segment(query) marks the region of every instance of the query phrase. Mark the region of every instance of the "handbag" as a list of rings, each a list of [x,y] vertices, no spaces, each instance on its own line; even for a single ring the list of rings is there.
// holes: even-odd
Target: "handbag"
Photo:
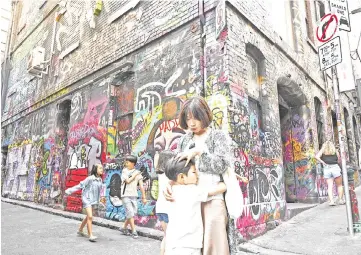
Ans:
[[[225,184],[227,188],[224,197],[225,202],[228,213],[231,219],[237,219],[242,215],[244,207],[244,201],[243,194],[236,176],[236,174],[233,168],[232,167],[228,167],[226,171],[221,175],[221,179]],[[212,133],[212,139],[213,147],[212,149],[214,153],[214,150],[215,146],[213,132]]]
[[[222,175],[223,180],[227,188],[226,192],[225,193],[225,202],[228,213],[231,219],[237,219],[242,215],[244,207],[244,201],[243,194],[236,176],[234,169],[230,167],[228,167],[228,168]]]

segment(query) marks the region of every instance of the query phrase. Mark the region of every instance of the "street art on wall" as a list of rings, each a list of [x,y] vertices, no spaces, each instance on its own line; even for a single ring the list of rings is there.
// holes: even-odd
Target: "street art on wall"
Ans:
[[[106,159],[107,133],[107,129],[100,125],[100,121],[106,109],[108,103],[108,99],[106,96],[103,96],[88,100],[87,109],[82,121],[73,124],[68,133],[68,151],[67,149],[68,161],[65,188],[73,187],[86,178],[94,165],[104,163]],[[70,211],[81,212],[82,208],[81,195],[81,190],[67,197],[66,205],[65,209]],[[72,104],[73,107],[76,104]],[[78,97],[76,100],[79,101]]]
[[[229,38],[235,36],[236,25],[223,30],[217,39],[206,36],[199,47],[200,33],[197,22],[186,25],[122,59],[113,66],[119,66],[128,60],[133,63],[126,76],[114,80],[109,77],[88,85],[81,85],[75,90],[60,87],[79,72],[90,73],[99,67],[102,56],[95,61],[82,56],[82,51],[76,50],[63,59],[59,58],[60,53],[79,41],[81,22],[76,14],[77,4],[68,4],[67,15],[63,17],[56,32],[55,55],[51,62],[50,79],[45,79],[39,84],[50,83],[52,88],[59,87],[59,91],[52,97],[46,98],[48,90],[42,89],[41,94],[32,98],[44,98],[31,108],[37,111],[6,127],[6,134],[2,134],[3,146],[9,145],[7,165],[8,169],[3,191],[11,197],[33,201],[44,204],[63,204],[66,211],[82,212],[81,190],[64,198],[64,189],[74,186],[86,178],[95,164],[104,164],[104,172],[98,216],[117,221],[125,220],[125,211],[121,201],[120,187],[124,156],[130,153],[138,156],[137,169],[143,168],[147,176],[144,185],[148,202],[144,205],[138,200],[138,214],[135,219],[136,224],[153,228],[161,228],[155,213],[156,201],[159,195],[157,176],[155,172],[155,159],[162,150],[175,150],[185,131],[179,125],[178,115],[184,100],[195,95],[204,95],[213,113],[212,128],[224,130],[230,134],[233,142],[234,167],[237,174],[247,179],[239,183],[244,196],[245,208],[242,216],[230,224],[230,242],[252,238],[264,233],[269,226],[285,218],[286,212],[286,200],[301,201],[314,197],[327,197],[327,188],[321,172],[314,160],[316,133],[310,106],[306,105],[292,111],[284,123],[280,123],[277,108],[278,101],[276,79],[287,72],[276,67],[278,61],[286,66],[292,66],[284,55],[278,55],[274,60],[265,55],[265,74],[270,77],[257,77],[262,81],[257,90],[261,95],[257,100],[247,89],[248,82],[243,58],[246,54],[246,43],[261,49],[267,44],[259,38],[250,25],[241,28],[247,32],[238,37],[236,46]],[[138,9],[125,15],[125,21],[113,26],[118,30],[138,28],[143,9]],[[69,101],[70,121],[59,117],[59,107],[54,105],[47,107],[47,103],[60,97]],[[87,48],[90,40],[106,41],[106,33],[100,34],[94,31],[83,33],[91,39],[82,41],[81,46]],[[167,17],[174,16],[176,12],[168,16],[154,19],[157,26],[169,24]],[[302,72],[286,67],[295,76],[305,76]],[[68,38],[66,28],[74,28],[75,34]],[[34,80],[31,85],[34,89],[39,85]],[[236,52],[240,53],[235,61],[232,54]],[[209,18],[207,22],[214,19],[208,11]],[[235,68],[230,62],[238,62]],[[332,135],[330,127],[327,132]]]

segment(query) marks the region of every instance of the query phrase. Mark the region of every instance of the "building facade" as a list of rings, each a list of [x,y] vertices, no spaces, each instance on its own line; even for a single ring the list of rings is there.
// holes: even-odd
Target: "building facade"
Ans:
[[[81,212],[81,194],[75,194],[64,199],[64,190],[85,179],[94,164],[101,163],[106,168],[99,210],[100,217],[116,220],[124,220],[124,210],[118,201],[122,166],[122,156],[132,153],[139,157],[138,167],[145,166],[151,177],[145,184],[149,202],[145,205],[140,204],[136,223],[147,227],[160,228],[155,212],[155,202],[158,196],[158,189],[153,162],[154,157],[159,151],[176,148],[179,138],[186,132],[180,128],[177,117],[183,101],[195,95],[202,95],[207,99],[213,114],[213,127],[227,131],[234,141],[235,171],[250,181],[241,184],[246,204],[243,215],[236,221],[231,240],[237,242],[260,235],[287,217],[286,208],[288,202],[315,203],[327,200],[327,185],[314,157],[323,142],[329,139],[338,141],[332,82],[329,72],[320,72],[314,33],[316,22],[328,8],[322,1],[280,1],[276,4],[268,0],[226,1],[223,5],[216,1],[138,1],[89,1],[66,0],[60,1],[17,2],[13,4],[13,21],[10,51],[11,68],[9,72],[2,119],[2,151],[4,178],[1,195],[48,205],[75,212]],[[342,131],[347,138],[346,154],[349,164],[358,164],[358,149],[360,145],[360,119],[355,110],[355,99],[350,92],[341,94],[342,119],[347,128]]]

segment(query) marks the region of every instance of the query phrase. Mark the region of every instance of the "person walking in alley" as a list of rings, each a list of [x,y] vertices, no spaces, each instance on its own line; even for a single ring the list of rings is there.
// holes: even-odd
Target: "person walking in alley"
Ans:
[[[69,195],[79,190],[82,190],[82,199],[83,207],[86,211],[86,216],[82,222],[77,233],[78,235],[86,237],[87,236],[89,237],[89,241],[94,242],[96,241],[97,237],[93,235],[92,228],[92,219],[94,212],[94,210],[97,206],[99,202],[100,192],[101,192],[102,180],[103,168],[101,164],[96,164],[98,165],[93,165],[92,171],[88,177],[77,185],[73,187],[66,190],[65,193]],[[87,224],[88,236],[82,231]]]
[[[333,142],[331,141],[327,141],[322,145],[321,150],[317,154],[315,158],[323,165],[324,178],[326,178],[328,187],[329,205],[334,206],[336,205],[334,201],[333,192],[333,182],[335,182],[337,187],[338,197],[338,203],[341,205],[345,204],[344,196],[344,192],[342,184],[342,180],[341,169],[338,164],[339,160],[340,160],[340,156]]]
[[[124,226],[119,229],[123,235],[130,235],[134,238],[139,238],[136,230],[134,221],[134,217],[137,213],[137,208],[138,210],[137,204],[138,192],[137,188],[138,184],[141,192],[142,197],[142,201],[145,205],[147,202],[143,185],[143,178],[140,171],[136,170],[135,166],[137,162],[137,157],[132,155],[128,155],[125,159],[125,167],[122,172],[122,185],[121,183],[122,200],[126,213],[126,219],[123,225]],[[131,232],[127,229],[129,224],[131,228]]]

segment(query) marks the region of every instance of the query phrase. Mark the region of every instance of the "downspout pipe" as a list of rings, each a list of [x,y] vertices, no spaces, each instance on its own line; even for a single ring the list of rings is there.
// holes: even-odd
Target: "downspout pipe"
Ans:
[[[201,44],[200,42],[201,51],[201,55],[202,53],[200,64],[201,64],[200,69],[201,67],[201,74],[203,81],[203,92],[201,92],[201,96],[206,97],[206,81],[207,81],[206,77],[207,73],[206,64],[206,49],[205,45],[206,43],[205,24],[204,5],[204,0],[199,0],[198,5],[199,3],[199,11],[200,31],[200,38]]]
[[[8,33],[8,36],[7,41],[5,54],[2,71],[1,69],[2,74],[1,76],[3,77],[1,81],[1,113],[2,115],[5,105],[5,101],[7,97],[8,86],[9,82],[10,66],[10,56],[9,51],[10,53],[10,47],[13,31],[15,18],[15,14],[17,10],[17,2],[12,2],[12,6],[11,21]]]

